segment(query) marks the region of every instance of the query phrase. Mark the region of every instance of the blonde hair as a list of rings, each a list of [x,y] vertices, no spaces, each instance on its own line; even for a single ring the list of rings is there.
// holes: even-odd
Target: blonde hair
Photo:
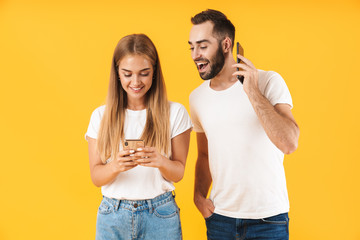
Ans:
[[[122,87],[118,71],[120,61],[126,56],[131,55],[140,55],[146,57],[151,63],[153,67],[153,76],[152,85],[146,94],[145,102],[146,108],[146,123],[141,137],[147,146],[156,147],[159,152],[164,154],[168,154],[170,150],[170,140],[169,103],[167,97],[165,85],[157,51],[151,40],[145,34],[135,34],[126,36],[119,41],[115,49],[112,62],[108,92],[105,110],[100,126],[97,142],[97,148],[103,163],[109,158],[114,158],[119,151],[119,143],[124,141],[124,129],[125,111],[127,107],[127,93]]]

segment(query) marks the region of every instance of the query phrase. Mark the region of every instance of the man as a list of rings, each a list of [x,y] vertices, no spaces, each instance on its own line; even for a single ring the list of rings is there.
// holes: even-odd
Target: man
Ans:
[[[218,11],[212,10],[207,10],[198,14],[191,19],[193,26],[191,30],[189,42],[192,57],[203,80],[207,80],[192,92],[190,96],[190,108],[194,129],[197,133],[198,156],[196,167],[194,202],[206,221],[208,239],[288,239],[288,214],[289,206],[283,162],[284,154],[290,154],[297,148],[299,129],[291,112],[292,100],[286,84],[280,75],[271,71],[264,71],[256,69],[250,61],[242,56],[238,56],[242,62],[238,65],[231,54],[234,44],[235,28],[225,15]],[[209,199],[206,196],[212,182],[212,187]],[[244,76],[243,85],[236,76]]]

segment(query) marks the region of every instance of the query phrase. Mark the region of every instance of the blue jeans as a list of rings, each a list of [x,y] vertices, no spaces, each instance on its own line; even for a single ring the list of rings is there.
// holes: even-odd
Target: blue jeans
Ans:
[[[182,239],[182,235],[179,212],[179,209],[171,192],[167,192],[153,199],[145,200],[139,200],[135,201],[131,200],[120,200],[104,197],[100,205],[98,212],[96,230],[96,240],[130,240],[134,239],[149,240],[159,239],[160,240],[178,240]]]
[[[289,240],[289,221],[288,214],[286,213],[262,219],[242,219],[232,218],[224,216],[215,213],[209,217],[205,219],[207,228],[207,238],[210,240],[267,240]]]

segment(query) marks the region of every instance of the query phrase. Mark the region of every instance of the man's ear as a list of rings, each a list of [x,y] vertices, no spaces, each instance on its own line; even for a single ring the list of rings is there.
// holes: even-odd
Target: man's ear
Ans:
[[[228,37],[227,37],[223,40],[222,44],[223,52],[226,53],[231,52],[232,48],[232,42],[230,38]]]

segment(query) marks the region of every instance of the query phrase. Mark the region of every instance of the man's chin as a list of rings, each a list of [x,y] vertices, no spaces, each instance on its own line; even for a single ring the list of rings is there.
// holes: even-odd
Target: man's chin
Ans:
[[[208,74],[207,76],[206,73],[199,73],[199,74],[201,78],[201,79],[205,81],[206,80],[210,80],[211,79]]]

